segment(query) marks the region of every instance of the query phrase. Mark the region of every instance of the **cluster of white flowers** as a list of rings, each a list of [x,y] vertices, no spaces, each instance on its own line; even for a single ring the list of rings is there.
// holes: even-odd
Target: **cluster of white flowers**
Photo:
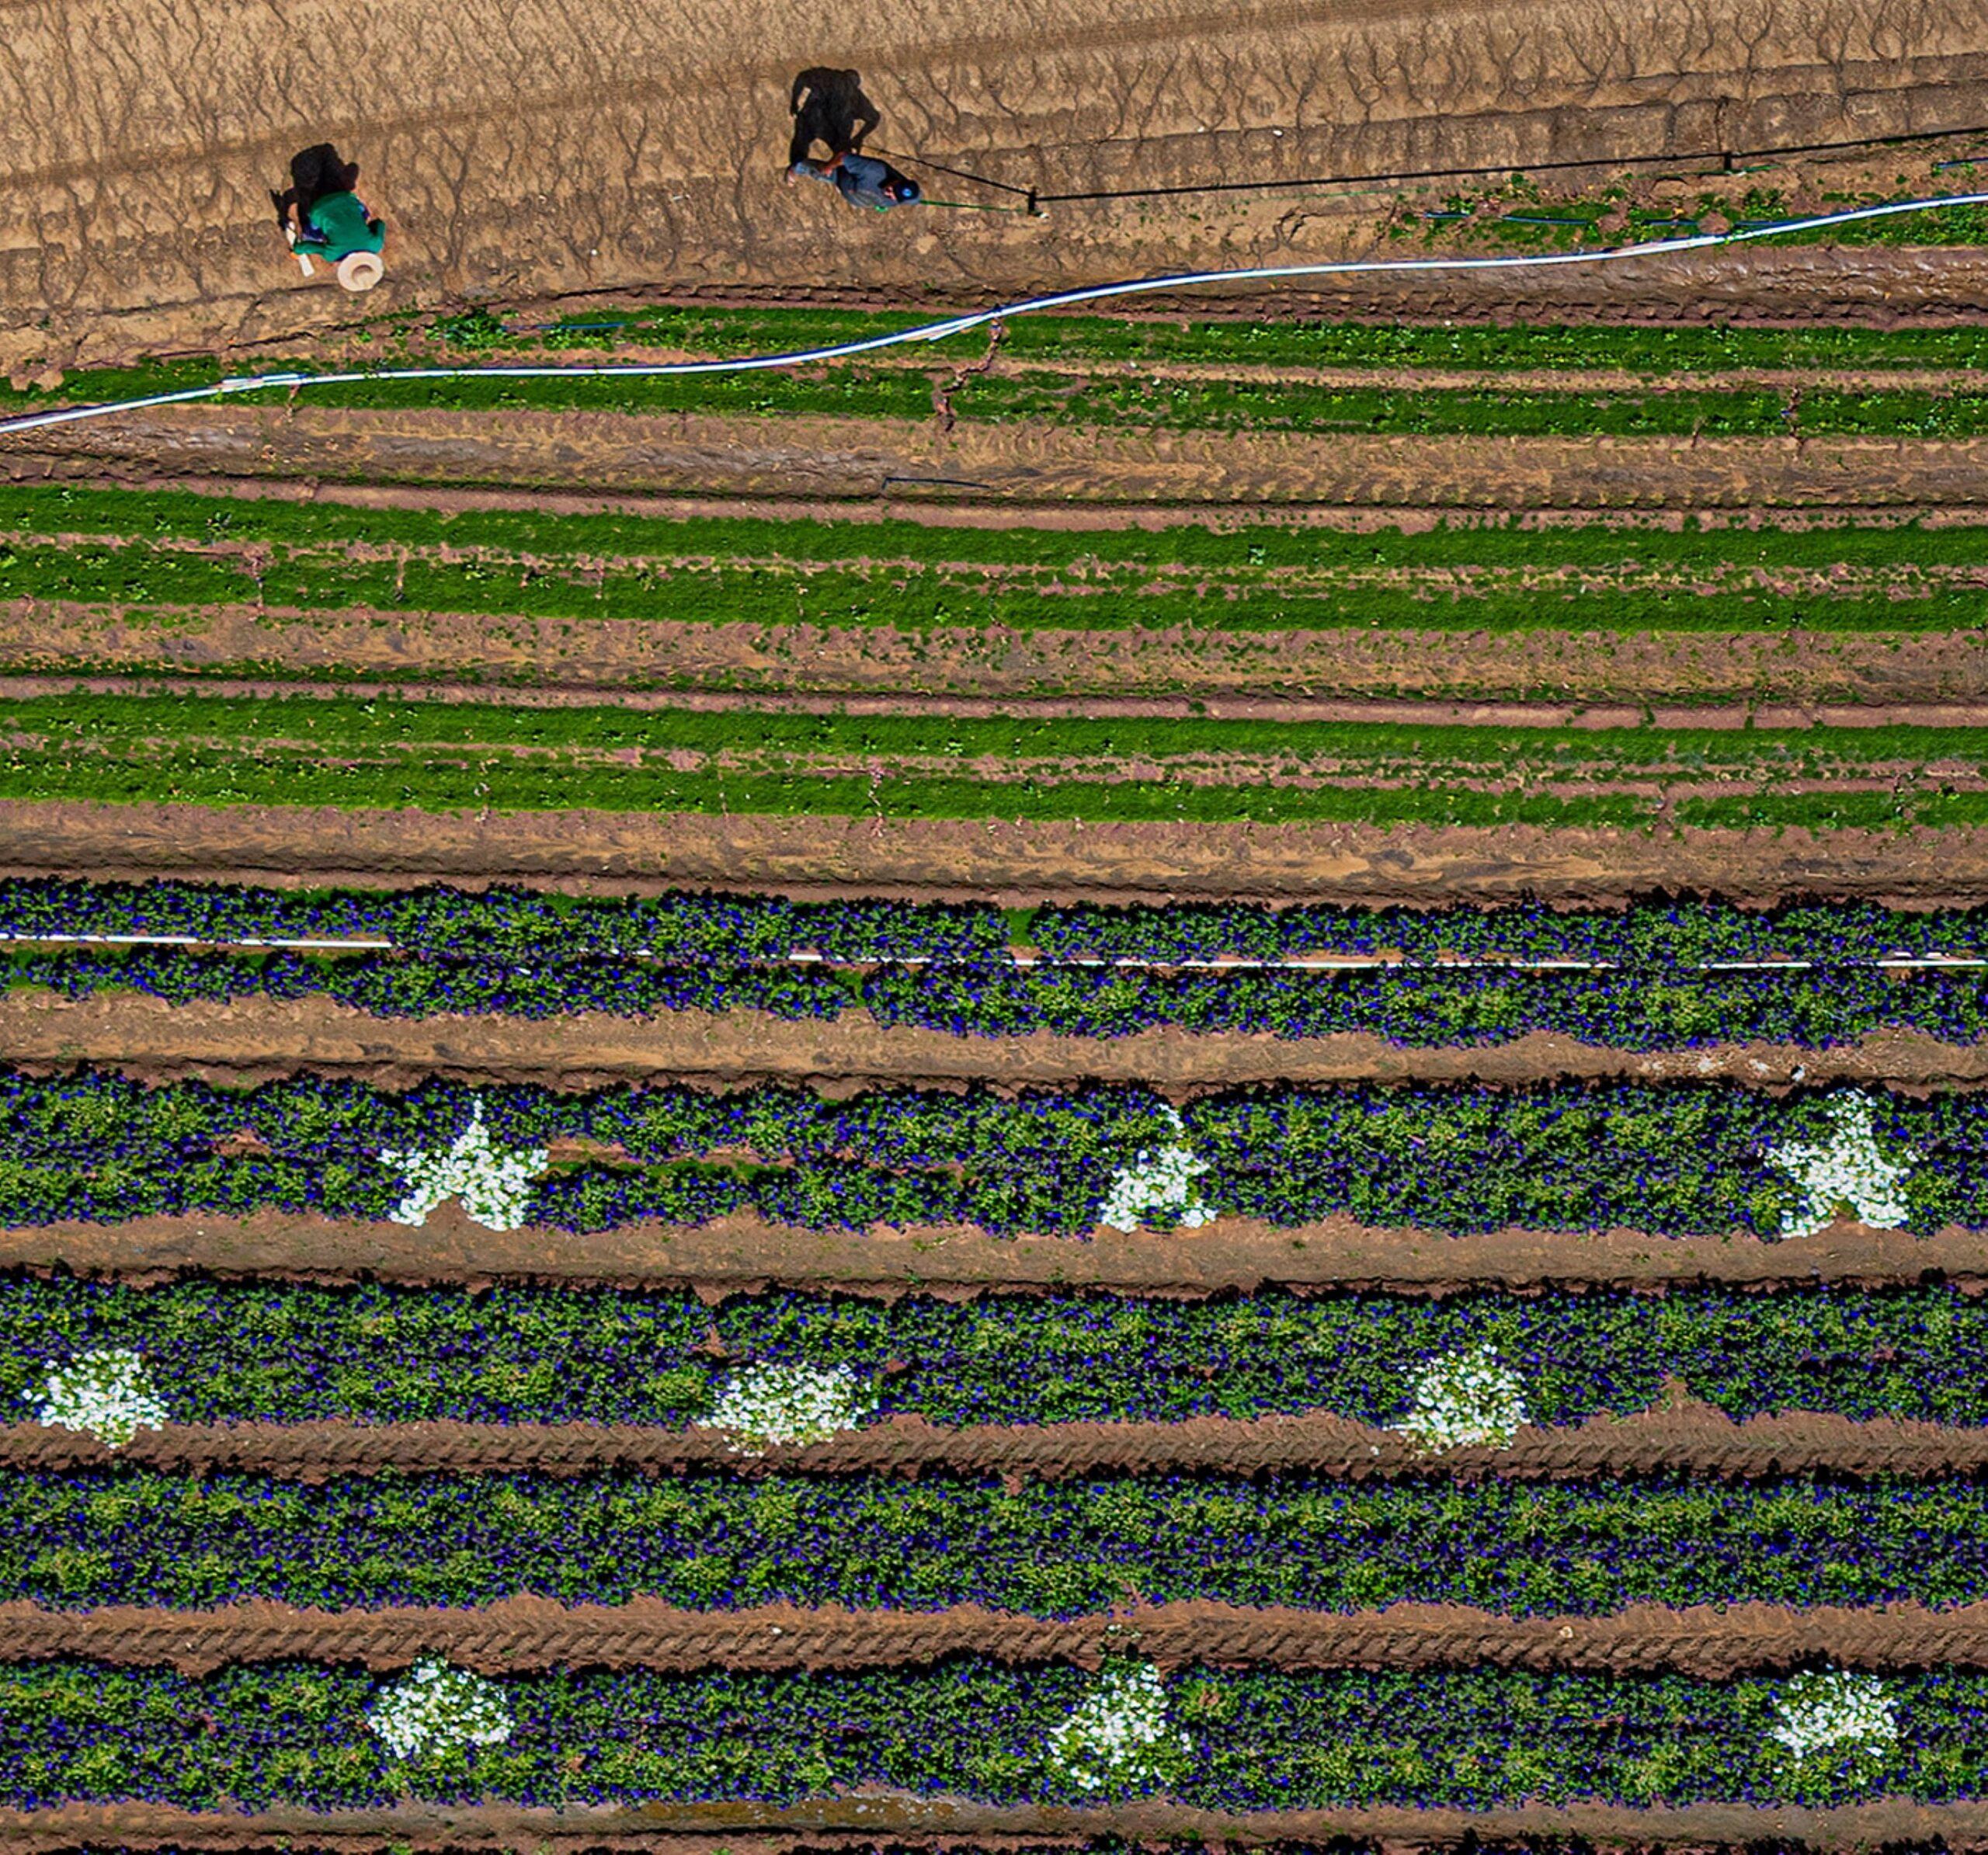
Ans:
[[[404,1680],[388,1690],[367,1717],[369,1725],[394,1756],[405,1758],[451,1749],[459,1746],[501,1744],[509,1739],[514,1723],[502,1690],[491,1681],[433,1659],[424,1659]]]
[[[1107,1663],[1097,1687],[1051,1735],[1048,1759],[1053,1770],[1081,1787],[1093,1788],[1165,1776],[1174,1759],[1190,1748],[1187,1734],[1169,1730],[1164,1692],[1157,1668],[1149,1662]]]
[[[1878,1150],[1872,1122],[1875,1103],[1859,1092],[1845,1091],[1833,1096],[1823,1105],[1832,1127],[1828,1136],[1819,1142],[1791,1142],[1767,1149],[1768,1162],[1788,1173],[1803,1189],[1801,1204],[1783,1215],[1781,1235],[1785,1238],[1812,1236],[1826,1228],[1842,1206],[1848,1206],[1863,1224],[1882,1229],[1902,1226],[1910,1210],[1900,1189],[1915,1155],[1907,1154],[1903,1164],[1889,1162]]]
[[[475,1104],[469,1126],[447,1150],[393,1150],[382,1153],[385,1163],[408,1174],[412,1187],[391,1214],[393,1221],[419,1226],[437,1205],[452,1197],[460,1199],[471,1218],[495,1231],[518,1229],[524,1223],[530,1180],[544,1170],[549,1157],[546,1148],[531,1148],[502,1156],[490,1145],[479,1102]]]
[[[113,1450],[130,1443],[140,1428],[159,1429],[166,1422],[166,1411],[138,1353],[129,1349],[109,1348],[85,1351],[48,1374],[38,1393],[29,1395],[37,1404],[39,1421],[44,1425],[88,1433]]]
[[[1210,1169],[1209,1162],[1198,1159],[1185,1141],[1185,1127],[1178,1112],[1169,1106],[1163,1112],[1180,1139],[1155,1150],[1140,1149],[1132,1165],[1117,1170],[1097,1215],[1100,1224],[1128,1234],[1142,1227],[1143,1214],[1153,1211],[1169,1212],[1176,1226],[1195,1229],[1212,1221],[1213,1214],[1194,1192],[1193,1179]]]
[[[733,1453],[757,1457],[773,1444],[814,1443],[857,1426],[875,1406],[877,1400],[850,1366],[824,1367],[763,1363],[745,1368],[728,1377],[707,1423],[734,1433]]]
[[[1776,1699],[1777,1721],[1768,1734],[1798,1760],[1824,1748],[1854,1748],[1879,1752],[1897,1742],[1900,1734],[1885,1685],[1877,1676],[1835,1669],[1795,1677]]]
[[[1437,1450],[1486,1443],[1509,1447],[1518,1429],[1529,1421],[1517,1376],[1501,1364],[1491,1347],[1484,1346],[1447,1355],[1428,1363],[1413,1381],[1409,1413],[1402,1422],[1391,1427],[1412,1437],[1425,1449]]]

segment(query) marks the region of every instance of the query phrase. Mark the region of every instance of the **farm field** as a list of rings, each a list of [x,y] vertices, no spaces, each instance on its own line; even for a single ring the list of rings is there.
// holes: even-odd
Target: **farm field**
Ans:
[[[271,34],[218,5],[29,4],[1,64],[0,462],[0,1855],[311,1850],[352,1855],[1124,1855],[1128,1848],[1478,1855],[1988,1851],[1988,33],[1966,8],[1285,5],[1198,12],[1170,0],[896,9],[853,25],[763,4],[364,5]],[[882,221],[777,177],[798,33],[807,60],[862,63],[889,150],[940,196]],[[376,296],[303,287],[261,203],[305,124],[359,145],[393,231]],[[953,314],[1143,276],[1157,288],[874,347]],[[1399,268],[1186,287],[1183,270],[1384,261]],[[1785,220],[1949,201],[1787,234]],[[1618,245],[1742,240],[1600,263]]]

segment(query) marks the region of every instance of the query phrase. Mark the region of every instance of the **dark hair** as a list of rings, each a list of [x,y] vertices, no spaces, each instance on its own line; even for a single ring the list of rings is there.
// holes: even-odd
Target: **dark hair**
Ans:
[[[369,232],[376,234],[383,234],[385,229],[384,219],[374,218],[367,221],[367,229]]]

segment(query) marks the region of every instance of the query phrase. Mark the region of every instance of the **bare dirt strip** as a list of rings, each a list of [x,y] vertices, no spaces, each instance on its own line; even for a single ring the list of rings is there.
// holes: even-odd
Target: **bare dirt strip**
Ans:
[[[1909,1603],[1875,1609],[1826,1605],[1802,1610],[1757,1602],[1674,1609],[1639,1603],[1610,1616],[1507,1617],[1479,1609],[1407,1603],[1351,1615],[1215,1603],[1126,1604],[1106,1614],[1049,1622],[969,1605],[928,1613],[765,1606],[716,1613],[682,1610],[645,1597],[612,1607],[516,1596],[474,1609],[415,1607],[335,1612],[251,1600],[207,1610],[171,1611],[121,1606],[56,1613],[23,1602],[0,1603],[0,1625],[11,1662],[73,1656],[128,1666],[169,1665],[194,1678],[235,1663],[307,1659],[397,1672],[428,1654],[494,1676],[579,1667],[687,1672],[719,1666],[745,1672],[884,1669],[969,1653],[1017,1664],[1064,1661],[1095,1670],[1104,1648],[1133,1648],[1170,1674],[1187,1667],[1267,1666],[1284,1669],[1492,1667],[1630,1674],[1671,1670],[1708,1680],[1786,1672],[1825,1652],[1837,1664],[1875,1670],[1988,1667],[1988,1602],[1935,1611]]]
[[[430,814],[419,811],[0,801],[0,874],[139,879],[165,874],[242,882],[367,885],[404,877],[450,881],[548,881],[577,891],[695,885],[776,888],[798,898],[849,893],[934,899],[989,898],[1016,907],[1051,900],[1315,899],[1422,903],[1526,899],[1607,905],[1660,890],[1718,893],[1742,904],[1768,904],[1792,896],[1859,898],[1896,905],[1975,906],[1988,888],[1988,829],[1816,832],[1804,828],[1712,831],[1145,822],[1130,824],[597,813]]]
[[[1090,1079],[1143,1082],[1180,1095],[1255,1082],[1475,1080],[1517,1085],[1561,1077],[1733,1081],[1761,1088],[1830,1082],[1974,1084],[1988,1081],[1988,1044],[1961,1047],[1918,1033],[1889,1030],[1834,1049],[1751,1042],[1635,1054],[1539,1032],[1486,1046],[1402,1047],[1365,1032],[1286,1040],[1271,1033],[1157,1029],[1102,1039],[1053,1033],[979,1037],[917,1027],[883,1028],[860,1008],[834,1021],[786,1021],[756,1011],[665,1013],[644,1020],[590,1013],[543,1020],[499,1015],[383,1019],[316,997],[175,1004],[129,992],[74,1001],[43,990],[17,988],[0,993],[0,1053],[17,1068],[87,1062],[156,1080],[188,1075],[258,1079],[297,1072],[363,1075],[379,1086],[400,1089],[434,1074],[481,1082],[532,1081],[573,1089],[667,1076],[731,1086],[775,1079],[846,1091],[864,1084],[985,1085],[1003,1091]]]
[[[7,452],[171,474],[324,478],[402,484],[493,485],[707,495],[873,499],[885,495],[964,500],[1254,505],[1283,503],[1468,509],[1757,509],[1854,504],[1902,510],[1988,505],[1988,439],[1400,436],[1366,433],[1083,427],[1016,419],[944,426],[938,420],[613,412],[612,382],[601,384],[601,411],[344,409],[277,401],[162,408],[52,428],[5,441]]]
[[[376,1280],[420,1285],[523,1280],[555,1284],[689,1288],[713,1296],[759,1292],[775,1284],[887,1297],[911,1292],[1093,1289],[1192,1297],[1275,1285],[1441,1293],[1478,1286],[1771,1284],[1828,1281],[1866,1288],[1939,1280],[1988,1285],[1988,1231],[1945,1231],[1927,1238],[1840,1224],[1813,1237],[1770,1243],[1741,1234],[1668,1238],[1623,1229],[1596,1233],[1510,1230],[1466,1237],[1362,1227],[1344,1218],[1293,1229],[1227,1217],[1193,1232],[1126,1234],[1100,1227],[1087,1241],[1050,1236],[1001,1238],[965,1226],[878,1227],[861,1232],[809,1231],[738,1215],[701,1226],[636,1225],[580,1234],[529,1228],[492,1233],[447,1204],[416,1231],[388,1222],[343,1222],[267,1211],[243,1219],[195,1215],[147,1218],[118,1225],[62,1224],[0,1231],[0,1266],[149,1280],[186,1273],[335,1283]]]
[[[1874,1847],[1931,1846],[1969,1855],[1988,1849],[1988,1802],[1922,1805],[1903,1798],[1823,1808],[1730,1802],[1669,1807],[1583,1804],[1481,1809],[1378,1805],[1230,1815],[1152,1798],[1093,1806],[985,1804],[944,1796],[865,1788],[791,1806],[733,1802],[526,1809],[509,1805],[403,1805],[381,1810],[319,1812],[291,1808],[245,1814],[191,1812],[164,1805],[70,1804],[36,1811],[0,1811],[0,1846],[55,1855],[88,1846],[348,1851],[531,1849],[565,1855],[624,1847],[686,1855],[875,1855],[881,1835],[899,1844],[1006,1853],[1065,1843],[1074,1855],[1098,1843],[1236,1847],[1340,1845],[1350,1838],[1388,1855],[1531,1837],[1633,1852],[1660,1847],[1699,1855],[1739,1848],[1805,1846],[1856,1855]]]
[[[862,22],[820,17],[766,0],[680,0],[631,11],[593,0],[468,0],[442,19],[421,0],[362,0],[342,30],[373,55],[348,72],[321,31],[271,30],[215,0],[171,9],[110,0],[81,13],[54,0],[14,0],[0,90],[0,301],[8,305],[3,362],[43,358],[65,342],[206,344],[332,324],[356,312],[334,289],[302,281],[271,226],[268,196],[292,151],[328,135],[364,164],[363,190],[391,224],[389,281],[367,308],[402,308],[448,294],[546,295],[652,283],[982,291],[1178,268],[1217,253],[1239,263],[1336,252],[1371,224],[1372,200],[1349,223],[1326,201],[1233,195],[1059,209],[1049,218],[928,207],[877,218],[849,212],[826,187],[782,188],[790,78],[805,65],[859,66],[885,119],[874,144],[1056,192],[1304,176],[1823,142],[1979,123],[1988,43],[1976,10],[1950,0],[1903,13],[1876,0],[1819,0],[1796,12],[1756,0],[1712,11],[1699,0],[1611,0],[1602,5],[1472,0],[1437,15],[1372,0],[1327,8],[1298,0],[1211,9],[1201,0],[1073,0],[1048,20],[1008,0],[964,15],[927,0]],[[1747,307],[1785,309],[1792,293],[1742,273],[1727,288]],[[928,172],[942,197],[1013,201]],[[1911,302],[1913,267],[1893,266],[1895,297]],[[1872,178],[1913,163],[1888,151]]]
[[[10,1471],[61,1472],[110,1464],[198,1475],[229,1470],[314,1482],[342,1474],[527,1472],[570,1476],[619,1471],[665,1475],[701,1465],[785,1473],[917,1475],[924,1471],[1055,1480],[1091,1474],[1304,1473],[1362,1480],[1429,1475],[1433,1460],[1396,1431],[1316,1412],[1255,1419],[944,1426],[902,1414],[817,1444],[774,1446],[748,1461],[721,1432],[625,1425],[402,1423],[179,1424],[142,1432],[115,1454],[87,1434],[26,1423],[0,1425],[0,1464]],[[1682,1471],[1720,1480],[1760,1480],[1807,1473],[1933,1478],[1977,1473],[1988,1467],[1988,1429],[1795,1411],[1736,1422],[1673,1383],[1662,1405],[1626,1417],[1604,1416],[1568,1427],[1526,1426],[1507,1449],[1475,1446],[1444,1452],[1435,1462],[1444,1480],[1510,1479],[1569,1481]]]
[[[1860,718],[1886,721],[1894,705],[1988,701],[1988,639],[1979,632],[1682,632],[1382,627],[1237,631],[1180,627],[1100,629],[984,627],[913,633],[889,627],[556,619],[355,609],[307,613],[245,606],[164,611],[22,599],[0,609],[0,663],[23,670],[165,671],[193,676],[248,670],[339,680],[371,676],[412,692],[450,679],[486,700],[515,685],[576,695],[697,686],[754,691],[871,693],[897,700],[913,684],[932,696],[1005,700],[1042,696],[1308,696],[1315,688],[1352,696],[1479,700],[1513,698],[1655,704],[1655,725],[1703,725],[1699,703],[1752,702],[1868,704]]]

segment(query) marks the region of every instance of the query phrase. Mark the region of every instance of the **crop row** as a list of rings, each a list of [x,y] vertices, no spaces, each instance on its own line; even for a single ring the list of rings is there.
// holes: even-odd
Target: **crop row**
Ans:
[[[1404,1047],[1488,1045],[1540,1032],[1617,1050],[1650,1051],[1763,1040],[1829,1048],[1886,1030],[1910,1030],[1962,1045],[1988,1037],[1988,989],[1979,974],[1921,971],[1894,977],[1865,967],[1790,973],[1668,974],[1660,982],[1635,969],[1583,974],[1475,970],[1444,974],[1375,969],[1338,974],[1260,971],[1167,974],[1084,967],[885,966],[860,976],[826,969],[584,961],[525,969],[499,961],[67,950],[14,954],[3,968],[14,985],[50,988],[72,999],[130,989],[176,1004],[261,996],[287,1000],[316,995],[380,1017],[495,1013],[540,1019],[591,1011],[639,1019],[673,1010],[763,1011],[784,1019],[832,1020],[862,1007],[879,1023],[982,1037],[1039,1033],[1109,1038],[1168,1026],[1201,1033],[1268,1033],[1292,1040],[1364,1032]]]
[[[551,561],[492,554],[468,558],[342,547],[280,548],[266,559],[172,543],[23,541],[0,551],[0,597],[112,606],[138,631],[149,612],[170,617],[155,630],[162,667],[190,612],[254,607],[266,623],[282,612],[363,611],[660,626],[855,628],[923,635],[933,630],[1083,631],[1183,627],[1196,644],[1222,636],[1385,625],[1421,630],[1562,629],[1611,632],[1810,630],[1894,634],[1968,630],[1980,620],[1982,590],[1962,574],[1897,560],[1829,580],[1792,561],[1780,561],[1781,578],[1734,559],[1763,551],[1709,537],[1696,574],[1667,560],[1601,559],[1570,571],[1568,563],[1605,552],[1580,532],[1564,542],[1535,530],[1524,566],[1495,564],[1511,551],[1506,537],[1489,532],[1451,573],[1384,544],[1360,563],[1336,562],[1330,551],[1300,567],[1250,565],[1195,570],[1180,563],[1200,548],[1148,540],[1146,571],[1068,550],[1061,563],[1000,569],[969,545],[951,550],[964,558],[844,562],[834,547],[785,530],[775,537],[733,537],[718,557],[597,563],[573,539]],[[699,538],[669,529],[623,544],[683,547]],[[891,524],[851,524],[885,550],[900,544]],[[11,665],[42,667],[35,640],[14,642]],[[755,544],[783,551],[773,559],[750,558]],[[1391,553],[1411,556],[1411,564],[1389,570]]]
[[[1988,730],[1910,726],[1799,729],[1407,728],[1389,724],[1263,719],[960,717],[906,713],[884,716],[360,700],[336,694],[257,698],[71,692],[20,699],[9,708],[14,738],[0,771],[0,797],[17,800],[521,811],[673,812],[814,817],[1387,822],[1609,828],[1656,822],[1671,801],[1670,822],[1696,827],[1952,828],[1988,821],[1988,790],[1950,767],[1988,766]]]
[[[640,952],[662,959],[778,960],[805,951],[850,964],[911,959],[1006,964],[1019,941],[1058,960],[1117,959],[1160,964],[1227,957],[1270,961],[1315,955],[1395,956],[1409,964],[1446,960],[1618,962],[1660,970],[1715,962],[1797,960],[1840,967],[1903,957],[1988,957],[1988,907],[1903,912],[1866,902],[1820,901],[1756,911],[1716,901],[1653,901],[1614,910],[1560,910],[1541,903],[1425,909],[1319,904],[1044,905],[1006,913],[984,903],[929,904],[878,898],[799,903],[779,895],[680,891],[656,896],[579,896],[515,888],[296,891],[161,880],[138,883],[0,877],[0,935],[150,935],[221,943],[252,940],[378,940],[408,954],[547,966]]]
[[[1793,394],[1779,386],[1694,386],[1666,380],[1625,391],[1501,387],[1494,376],[1482,387],[1329,384],[1290,376],[1219,378],[1111,371],[1097,375],[1009,364],[958,378],[947,395],[956,419],[968,422],[1027,419],[1060,426],[1421,435],[1786,437],[1861,435],[1966,439],[1988,432],[1988,396],[1961,387],[1930,389],[1907,382],[1851,391],[1822,381]],[[457,379],[355,381],[308,388],[301,403],[325,408],[586,410],[616,415],[659,413],[930,420],[933,394],[929,370],[859,361],[825,370],[763,370],[731,375],[520,378],[481,373]],[[334,371],[316,364],[269,359],[255,372],[305,376]],[[59,398],[68,402],[112,384],[81,377],[65,383]]]
[[[1131,360],[1207,366],[1372,367],[1484,370],[1491,384],[1502,371],[1594,368],[1675,374],[1764,368],[1977,370],[1988,364],[1988,346],[1977,328],[1604,328],[1544,325],[1473,327],[1283,320],[1270,322],[1028,314],[1004,325],[1002,352],[1011,361],[1054,366]],[[867,339],[921,323],[915,314],[837,310],[665,307],[582,314],[552,324],[511,328],[486,311],[438,318],[418,337],[420,359],[472,359],[498,350],[619,349],[636,343],[714,356],[777,352]],[[27,405],[106,398],[217,383],[223,370],[203,359],[71,372],[58,389],[0,385],[0,401]],[[978,353],[987,345],[985,330],[911,349],[909,357]],[[1923,242],[1930,223],[1906,221],[1908,231]]]
[[[1045,363],[1131,360],[1203,365],[1508,370],[1605,369],[1682,373],[1748,368],[1982,368],[1988,366],[1988,339],[1979,328],[1879,328],[1868,327],[1625,327],[1323,323],[1295,318],[1264,321],[1027,314],[1003,325],[1003,354]],[[701,353],[728,354],[855,340],[916,324],[919,318],[898,312],[669,306],[585,314],[542,328],[509,328],[486,311],[439,320],[425,333],[424,343],[445,352],[480,348],[616,347],[638,341]],[[984,346],[984,333],[960,338],[962,345]]]
[[[137,1351],[171,1421],[579,1423],[679,1426],[704,1419],[728,1375],[750,1363],[846,1368],[875,1400],[878,1418],[910,1414],[944,1426],[1256,1417],[1316,1409],[1372,1425],[1397,1422],[1417,1374],[1432,1360],[1489,1348],[1515,1377],[1531,1421],[1554,1426],[1653,1409],[1673,1379],[1736,1420],[1785,1410],[1988,1425],[1988,1301],[1945,1286],[1866,1291],[1798,1286],[1760,1294],[1692,1287],[1656,1296],[1550,1289],[1526,1295],[1477,1290],[1439,1298],[1335,1293],[1189,1301],[1093,1294],[992,1294],[964,1304],[911,1294],[888,1302],[785,1291],[730,1298],[712,1308],[690,1292],[498,1286],[476,1291],[370,1284],[337,1287],[189,1280],[144,1287],[59,1277],[0,1280],[0,1416],[23,1420],[51,1367],[96,1348]]]
[[[1729,1086],[1553,1085],[1515,1091],[1462,1086],[1270,1087],[1207,1096],[1174,1112],[1149,1090],[1100,1086],[1002,1098],[985,1091],[874,1090],[839,1099],[768,1085],[722,1095],[670,1086],[565,1094],[521,1085],[481,1091],[433,1081],[397,1096],[351,1081],[306,1076],[239,1091],[190,1081],[148,1089],[102,1072],[47,1079],[0,1071],[0,1222],[12,1225],[277,1208],[349,1218],[384,1218],[457,1143],[477,1137],[529,1159],[515,1212],[492,1226],[593,1231],[653,1220],[692,1224],[742,1210],[809,1228],[965,1221],[995,1232],[1088,1233],[1107,1200],[1152,1176],[1172,1148],[1199,1170],[1190,1183],[1201,1209],[1298,1226],[1347,1214],[1369,1225],[1441,1230],[1635,1228],[1670,1235],[1743,1231],[1772,1239],[1811,1209],[1818,1228],[1852,1195],[1866,1221],[1927,1233],[1947,1225],[1988,1228],[1988,1096],[1771,1098]],[[1180,1225],[1189,1200],[1157,1190],[1142,1218],[1161,1228]],[[1838,1151],[1846,1141],[1861,1183],[1850,1183]]]
[[[851,1477],[421,1475],[336,1478],[308,1485],[260,1476],[88,1472],[0,1478],[0,1596],[74,1610],[121,1604],[197,1609],[255,1598],[332,1609],[402,1605],[478,1606],[518,1595],[613,1605],[645,1596],[700,1610],[775,1603],[923,1611],[968,1604],[1037,1617],[1095,1616],[1125,1603],[1204,1601],[1350,1614],[1404,1602],[1467,1605],[1511,1616],[1612,1614],[1629,1605],[1964,1603],[1978,1600],[1988,1568],[1988,1489],[1965,1483],[1834,1485],[1811,1478],[1728,1487],[1668,1479],[1573,1484],[1411,1482],[1362,1486],[1309,1477],[1120,1476],[1003,1486],[999,1478]]]
[[[1040,575],[1074,596],[1097,585],[1131,592],[1153,578],[1211,579],[1227,590],[1272,579],[1303,586],[1332,575],[1440,571],[1451,586],[1486,571],[1660,575],[1686,592],[1711,578],[1743,573],[1765,592],[1779,573],[1895,574],[1907,585],[1988,564],[1988,527],[1963,521],[1785,526],[1688,516],[1677,528],[1599,525],[1541,528],[1500,516],[1451,518],[1428,527],[1340,530],[1260,522],[1216,529],[1188,523],[1163,529],[1055,530],[1017,527],[937,527],[912,520],[544,513],[505,509],[378,508],[170,489],[0,483],[0,533],[62,543],[69,553],[82,537],[113,544],[103,551],[147,558],[155,547],[259,548],[270,561],[436,568],[454,559],[474,578],[546,579],[527,568],[627,562],[700,568],[879,568],[881,580],[919,568],[1003,570],[1003,578]]]
[[[783,1675],[554,1673],[490,1683],[492,1743],[396,1759],[369,1728],[365,1709],[384,1698],[381,1686],[354,1672],[295,1662],[231,1669],[203,1679],[76,1662],[0,1668],[0,1802],[33,1809],[73,1800],[146,1800],[202,1809],[374,1808],[404,1800],[547,1805],[693,1799],[790,1801],[863,1785],[1003,1801],[1075,1801],[1109,1791],[1058,1769],[1055,1746],[1100,1687],[1076,1668],[961,1659],[914,1670]],[[1121,1787],[1229,1812],[1382,1802],[1481,1808],[1525,1801],[1844,1803],[1874,1795],[1935,1801],[1979,1798],[1988,1784],[1988,1677],[1940,1668],[1885,1682],[1892,1711],[1881,1750],[1796,1757],[1773,1734],[1790,1704],[1788,1680],[1463,1672],[1288,1673],[1189,1667],[1156,1696],[1171,1718],[1151,1743],[1152,1771]]]

